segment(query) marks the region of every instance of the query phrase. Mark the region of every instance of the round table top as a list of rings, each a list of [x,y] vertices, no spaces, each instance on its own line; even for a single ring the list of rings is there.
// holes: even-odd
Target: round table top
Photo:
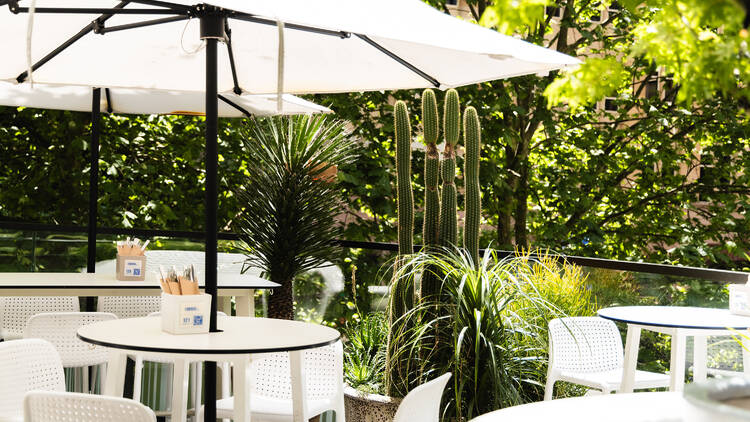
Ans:
[[[79,328],[77,334],[80,339],[86,342],[108,347],[128,350],[161,353],[196,354],[241,354],[292,351],[320,347],[336,342],[340,337],[340,333],[333,328],[304,322],[253,317],[219,317],[217,325],[221,332],[200,334],[187,334],[175,335],[161,331],[161,318],[157,316],[140,318],[118,319],[90,324]]]
[[[482,415],[470,422],[516,422],[539,421],[572,422],[598,422],[602,421],[613,422],[682,422],[687,403],[679,392],[641,392],[637,393],[599,395],[560,399],[532,403],[505,408]]]
[[[731,314],[728,309],[668,306],[625,306],[599,309],[598,313],[600,317],[619,322],[649,326],[680,328],[724,330],[728,328],[739,329],[750,328],[750,317]]]

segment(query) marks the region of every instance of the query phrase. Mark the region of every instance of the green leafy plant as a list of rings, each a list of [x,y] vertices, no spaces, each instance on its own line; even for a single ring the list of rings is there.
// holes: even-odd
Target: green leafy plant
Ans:
[[[343,331],[346,339],[344,349],[345,354],[344,365],[344,380],[350,387],[369,393],[383,393],[383,387],[385,364],[386,342],[388,330],[388,320],[383,312],[375,312],[363,316],[360,320],[348,323]]]
[[[281,284],[268,298],[268,316],[274,318],[293,319],[293,281],[302,273],[318,266],[338,255],[338,247],[332,243],[341,230],[335,219],[341,209],[341,201],[335,185],[335,169],[353,159],[353,145],[346,134],[344,122],[320,115],[254,119],[244,133],[245,147],[248,161],[253,164],[247,167],[244,185],[237,193],[244,207],[235,223],[235,229],[240,235],[240,247],[247,257],[246,265],[262,268],[269,279]]]

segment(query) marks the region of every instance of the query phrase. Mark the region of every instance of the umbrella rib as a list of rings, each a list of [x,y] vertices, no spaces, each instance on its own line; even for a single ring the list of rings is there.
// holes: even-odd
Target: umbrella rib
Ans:
[[[436,79],[420,69],[408,62],[389,50],[365,35],[355,33],[355,35],[364,41],[390,57],[399,63],[420,76],[438,88],[441,86],[441,83]]]
[[[291,29],[304,31],[314,33],[333,36],[341,38],[350,38],[351,33],[344,31],[337,31],[314,27],[290,23],[284,23],[285,29]],[[238,12],[233,12],[228,17],[244,21],[256,23],[273,26],[277,26],[277,21],[258,17],[250,14]]]
[[[49,53],[41,59],[32,65],[32,70],[36,70],[43,65],[56,56],[68,47],[90,32],[93,31],[96,26],[102,24],[114,14],[109,13],[107,14],[103,14],[89,24],[76,34],[67,40],[62,44]],[[16,79],[18,83],[22,83],[28,76],[28,70],[21,73]],[[127,1],[122,1],[114,7],[115,11],[123,8],[130,2],[126,0]]]
[[[113,109],[111,99],[110,90],[109,88],[105,88],[105,96],[107,104],[107,111],[108,113],[112,113]]]
[[[218,93],[217,97],[232,107],[236,109],[245,115],[246,117],[251,118],[252,116],[246,109],[235,103],[231,101],[222,95]]]
[[[193,7],[180,4],[162,1],[156,0],[131,0],[132,3],[144,4],[167,8],[184,10],[187,11],[192,10]]]
[[[98,34],[103,34],[111,32],[137,28],[172,22],[189,19],[189,16],[185,15],[179,15],[175,16],[151,20],[128,24],[119,25],[115,26],[95,28],[94,32]]]
[[[182,14],[186,15],[192,12],[187,10],[165,9],[127,9],[105,8],[58,8],[42,7],[40,8],[35,8],[35,13],[71,14],[134,14],[143,15],[166,14]],[[10,10],[14,13],[29,13],[29,7],[15,7]]]
[[[228,22],[225,18],[225,32],[227,36],[226,41],[227,50],[228,52],[234,87],[233,92],[238,95],[242,94],[242,90],[239,86],[236,68],[232,46],[231,34],[231,30],[229,27]]]

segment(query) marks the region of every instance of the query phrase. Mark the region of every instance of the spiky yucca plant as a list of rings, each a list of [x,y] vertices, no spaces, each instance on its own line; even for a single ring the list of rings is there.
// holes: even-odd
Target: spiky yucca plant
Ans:
[[[334,219],[341,211],[340,195],[332,175],[336,168],[353,160],[353,144],[345,131],[344,122],[322,115],[302,116],[263,118],[253,119],[243,134],[247,163],[247,175],[243,186],[237,194],[244,207],[237,220],[235,229],[240,235],[241,247],[247,257],[246,265],[261,268],[270,280],[281,284],[268,298],[268,316],[272,318],[293,319],[293,282],[299,274],[319,266],[337,255],[337,248],[331,241],[339,235],[340,229]]]

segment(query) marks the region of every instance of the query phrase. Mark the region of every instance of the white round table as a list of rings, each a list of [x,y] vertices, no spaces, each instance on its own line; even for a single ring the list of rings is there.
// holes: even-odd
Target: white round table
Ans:
[[[606,308],[597,311],[600,317],[627,324],[628,328],[626,340],[622,382],[619,392],[632,393],[637,362],[641,330],[645,329],[671,335],[670,378],[670,391],[679,391],[683,390],[686,355],[686,337],[694,337],[694,381],[701,381],[707,378],[706,356],[707,352],[707,337],[736,334],[729,329],[742,330],[750,329],[750,317],[731,314],[728,309],[688,307],[653,306],[626,306]],[[750,376],[750,355],[743,347],[743,357],[745,374]]]
[[[688,405],[680,393],[664,392],[643,392],[645,393],[612,394],[578,397],[538,402],[505,408],[482,415],[470,422],[541,422],[545,421],[566,422],[681,422]]]
[[[85,342],[110,348],[110,353],[103,393],[119,397],[123,395],[127,354],[140,354],[145,357],[175,359],[175,376],[181,380],[173,385],[172,405],[174,421],[186,421],[185,403],[181,403],[187,393],[188,379],[187,374],[189,361],[227,361],[232,363],[234,368],[233,386],[235,421],[248,421],[250,412],[249,385],[245,377],[249,372],[252,354],[289,351],[292,384],[293,420],[301,422],[304,385],[304,375],[302,369],[302,352],[307,349],[329,345],[339,340],[340,333],[330,327],[295,321],[249,317],[220,317],[217,322],[220,332],[201,334],[175,335],[161,331],[161,317],[146,317],[112,320],[83,326],[78,331],[78,337]]]

